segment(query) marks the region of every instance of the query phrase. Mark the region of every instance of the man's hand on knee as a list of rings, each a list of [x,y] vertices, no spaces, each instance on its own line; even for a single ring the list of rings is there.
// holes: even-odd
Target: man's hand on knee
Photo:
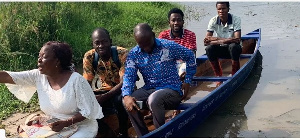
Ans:
[[[128,96],[124,96],[123,99],[123,103],[126,110],[130,112],[136,110],[134,109],[140,110],[140,109],[136,103],[136,99],[134,97],[127,95]]]

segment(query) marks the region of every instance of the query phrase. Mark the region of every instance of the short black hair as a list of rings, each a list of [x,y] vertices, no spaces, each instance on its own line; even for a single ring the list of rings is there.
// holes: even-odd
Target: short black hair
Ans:
[[[136,25],[134,29],[134,35],[135,35],[139,32],[148,33],[149,32],[153,32],[153,30],[151,26],[147,23],[140,23]]]
[[[225,4],[229,10],[230,8],[230,6],[229,1],[218,1],[217,3],[216,1],[216,6],[217,8],[217,4]]]
[[[171,14],[176,13],[180,14],[182,17],[183,18],[184,18],[184,14],[181,9],[177,8],[175,8],[171,9],[168,13],[168,19],[170,19]]]
[[[63,70],[71,70],[70,68],[72,65],[72,50],[70,45],[66,43],[57,41],[48,41],[50,42],[46,42],[43,46],[47,46],[52,47],[52,49],[56,57],[60,61],[60,65]]]
[[[106,33],[108,35],[109,39],[111,39],[110,36],[109,31],[107,29],[100,27],[98,28],[97,28],[92,32],[92,36],[95,32],[101,32],[102,31]]]

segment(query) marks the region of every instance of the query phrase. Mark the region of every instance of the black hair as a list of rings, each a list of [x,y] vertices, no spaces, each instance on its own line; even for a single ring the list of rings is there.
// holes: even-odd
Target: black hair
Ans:
[[[98,28],[97,28],[93,31],[92,35],[96,32],[101,32],[102,31],[106,33],[108,35],[109,39],[111,39],[110,36],[109,31],[107,29],[100,27]]]
[[[171,14],[176,13],[180,14],[182,17],[183,19],[184,17],[184,13],[182,12],[183,11],[178,8],[175,8],[171,9],[168,13],[168,19],[170,19]]]
[[[60,61],[60,65],[63,70],[71,70],[70,68],[72,65],[72,50],[70,45],[66,43],[55,41],[48,41],[50,42],[46,42],[43,46],[48,46],[52,47],[52,49],[56,57]]]
[[[216,6],[217,8],[217,4],[225,4],[226,5],[228,9],[230,9],[230,5],[228,1],[218,1],[217,3],[216,1]]]
[[[139,25],[138,23],[134,29],[134,35],[136,35],[136,33],[141,32],[145,33],[148,32],[153,32],[152,29],[152,27],[147,23],[139,23]]]

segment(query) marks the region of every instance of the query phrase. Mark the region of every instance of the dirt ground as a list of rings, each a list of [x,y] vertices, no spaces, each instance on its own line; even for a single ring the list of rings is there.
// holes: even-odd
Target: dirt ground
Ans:
[[[17,128],[20,125],[24,123],[26,119],[31,113],[18,113],[14,114],[10,117],[2,121],[2,125],[6,125],[5,126],[6,137],[11,138],[13,138],[18,137]],[[36,111],[38,112],[34,112],[38,114],[43,113],[40,111]]]
[[[33,113],[18,113],[14,114],[10,117],[2,121],[2,125],[5,125],[5,129],[6,137],[9,138],[17,138],[19,137],[17,131],[17,127],[25,122],[26,118]],[[113,131],[116,134],[118,134],[118,130],[117,128],[118,124],[117,117],[116,115],[111,115],[109,116],[104,118],[104,121],[108,123],[106,124],[109,124],[109,126]],[[37,114],[42,114],[42,111],[36,111],[38,112],[33,112]]]

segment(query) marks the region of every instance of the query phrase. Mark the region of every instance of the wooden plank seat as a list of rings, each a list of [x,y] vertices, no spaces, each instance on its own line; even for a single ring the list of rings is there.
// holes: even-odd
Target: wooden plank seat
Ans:
[[[194,76],[192,80],[193,81],[225,81],[231,78],[233,77],[223,77],[225,76],[221,77],[209,76]]]
[[[259,32],[252,32],[254,33],[250,33],[241,37],[242,40],[251,39],[258,39],[259,37]]]
[[[196,58],[197,63],[199,61],[204,61],[208,59],[207,55],[203,55],[201,56]],[[242,59],[249,58],[253,55],[251,54],[241,54],[240,57]]]

